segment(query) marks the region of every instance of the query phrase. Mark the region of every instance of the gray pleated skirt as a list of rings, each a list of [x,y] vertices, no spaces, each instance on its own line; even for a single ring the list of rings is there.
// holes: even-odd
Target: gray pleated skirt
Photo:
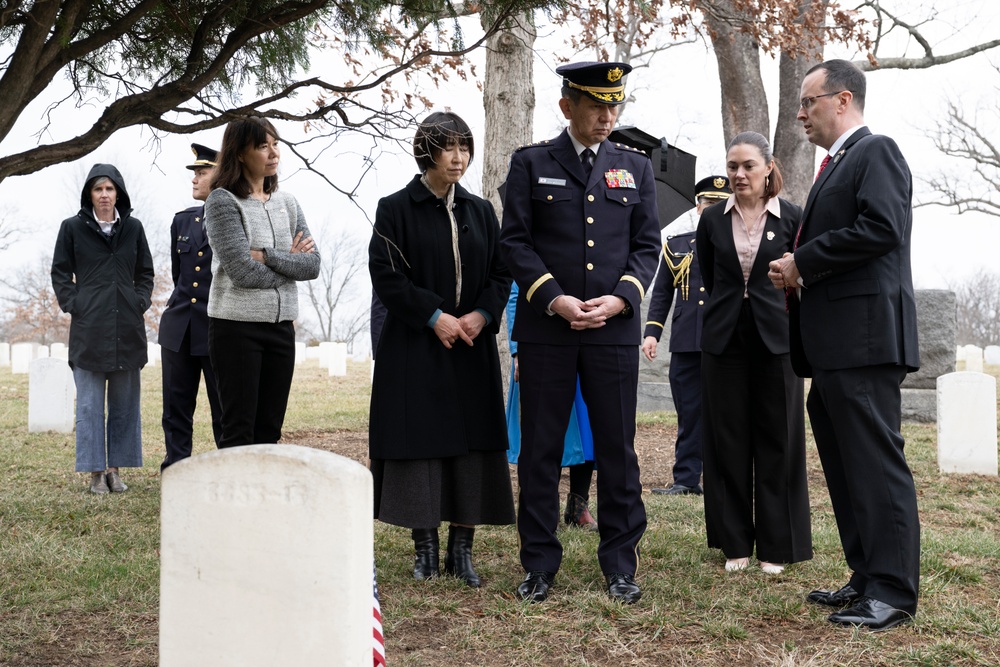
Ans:
[[[407,528],[437,528],[443,521],[467,525],[509,525],[515,522],[514,506],[509,469],[505,451],[474,451],[465,455],[440,459],[394,460],[372,459],[371,467],[374,483],[374,517],[380,521]]]

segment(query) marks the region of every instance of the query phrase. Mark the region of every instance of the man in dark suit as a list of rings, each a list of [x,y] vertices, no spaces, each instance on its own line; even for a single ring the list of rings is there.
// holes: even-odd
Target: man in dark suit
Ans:
[[[647,524],[634,445],[640,321],[634,316],[653,277],[659,248],[659,229],[652,164],[642,152],[607,141],[625,97],[623,78],[632,68],[625,63],[575,63],[555,70],[564,78],[560,108],[570,127],[556,138],[523,148],[513,154],[506,185],[500,246],[520,290],[512,338],[518,341],[521,402],[522,441],[518,464],[520,558],[527,575],[517,592],[522,598],[537,602],[545,600],[561,562],[562,548],[555,532],[559,517],[558,485],[563,444],[579,374],[582,395],[590,411],[597,476],[597,503],[600,539],[598,558],[612,598],[630,604],[642,596],[634,577],[638,564],[638,544]]]
[[[174,290],[161,317],[158,341],[161,346],[163,397],[162,425],[165,437],[166,455],[160,470],[192,454],[193,419],[201,376],[205,377],[206,391],[211,409],[214,437],[217,445],[221,437],[221,407],[214,373],[209,359],[207,306],[212,277],[211,267],[213,255],[204,228],[204,205],[189,208],[176,214],[171,225],[171,255]],[[186,167],[193,171],[192,197],[203,202],[208,197],[217,151],[198,144],[191,144],[196,160]]]
[[[825,473],[846,559],[853,572],[850,581],[837,591],[814,590],[807,598],[814,603],[846,608],[829,616],[831,622],[880,630],[911,621],[917,606],[919,571],[919,523],[914,482],[903,452],[900,382],[919,366],[916,308],[911,275],[912,188],[910,171],[894,140],[870,133],[864,122],[865,75],[848,61],[830,60],[810,69],[802,83],[799,115],[810,141],[828,151],[808,198],[794,251],[771,263],[769,276],[776,287],[789,289],[792,362],[798,374],[813,377],[807,404],[813,431]]]
[[[706,296],[695,246],[695,229],[688,224],[680,233],[669,235],[665,241],[648,311],[642,350],[648,360],[656,359],[658,342],[665,327],[666,319],[673,305],[669,345],[669,381],[678,423],[672,484],[667,488],[653,488],[651,493],[662,495],[702,495],[701,396],[701,354],[700,341]],[[728,198],[732,193],[727,176],[709,176],[699,181],[695,187],[697,202],[694,218],[695,226],[700,215],[709,205]]]

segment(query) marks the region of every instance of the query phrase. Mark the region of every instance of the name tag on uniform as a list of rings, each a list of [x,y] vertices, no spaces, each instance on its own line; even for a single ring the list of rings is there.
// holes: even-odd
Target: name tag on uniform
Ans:
[[[622,169],[611,170],[605,173],[605,179],[609,188],[627,188],[636,189],[634,177],[629,171]]]
[[[566,179],[543,177],[539,177],[538,182],[539,185],[544,185],[565,186],[566,184]]]

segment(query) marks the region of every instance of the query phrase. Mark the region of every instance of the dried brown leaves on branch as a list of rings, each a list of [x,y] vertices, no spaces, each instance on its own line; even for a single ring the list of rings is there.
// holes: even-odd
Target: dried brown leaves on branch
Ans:
[[[602,0],[587,0],[583,2],[569,2],[552,16],[557,25],[578,25],[581,29],[570,36],[569,43],[577,52],[590,50],[602,58],[611,58],[616,43],[630,42],[633,46],[632,54],[638,56],[665,42],[663,34],[673,41],[689,40],[693,36],[706,36],[714,41],[718,36],[712,25],[725,25],[740,33],[750,36],[762,51],[775,56],[780,53],[797,55],[811,52],[826,42],[837,41],[856,45],[863,50],[871,49],[871,20],[856,10],[844,8],[837,3],[820,0],[804,3],[799,0],[631,0],[624,3],[613,3]]]

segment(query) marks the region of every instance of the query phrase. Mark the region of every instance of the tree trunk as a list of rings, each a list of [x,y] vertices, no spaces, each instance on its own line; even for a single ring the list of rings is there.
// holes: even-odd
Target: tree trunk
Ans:
[[[796,117],[798,113],[801,83],[806,71],[818,62],[819,58],[811,58],[801,55],[793,60],[783,53],[780,58],[779,71],[779,108],[773,144],[773,153],[780,159],[784,184],[782,196],[792,202],[804,207],[815,173],[816,147],[808,141],[802,128]]]
[[[533,133],[533,115],[535,103],[533,80],[533,45],[536,37],[533,16],[527,13],[488,40],[484,89],[485,129],[484,145],[478,153],[483,158],[483,196],[493,204],[498,216],[502,218],[502,202],[496,188],[506,179],[511,154],[519,147],[532,141]],[[505,391],[509,383],[510,363],[507,329],[504,321],[501,325],[498,340]]]
[[[796,119],[799,108],[801,83],[807,71],[822,60],[822,45],[817,45],[807,54],[799,54],[795,59],[782,52],[779,63],[779,96],[778,115],[773,144],[773,152],[781,161],[784,184],[782,196],[792,202],[804,207],[815,173],[816,147],[808,141],[800,124]],[[800,0],[800,21],[810,9],[812,0]],[[828,4],[827,0],[822,1],[824,7]]]
[[[536,36],[532,15],[528,14],[521,17],[517,24],[495,34],[488,40],[484,88],[485,129],[484,146],[481,152],[483,163],[483,195],[493,203],[498,215],[502,216],[502,203],[496,188],[506,179],[511,154],[519,147],[533,141],[533,115],[535,104],[533,80],[533,46]]]
[[[768,137],[770,130],[767,99],[760,69],[759,46],[753,38],[733,27],[729,22],[720,20],[711,14],[706,14],[706,21],[712,33],[713,47],[717,58],[722,97],[722,110],[724,141],[726,145],[738,133],[752,130]],[[734,15],[738,14],[731,0],[722,0],[717,6],[726,7],[726,14]]]

